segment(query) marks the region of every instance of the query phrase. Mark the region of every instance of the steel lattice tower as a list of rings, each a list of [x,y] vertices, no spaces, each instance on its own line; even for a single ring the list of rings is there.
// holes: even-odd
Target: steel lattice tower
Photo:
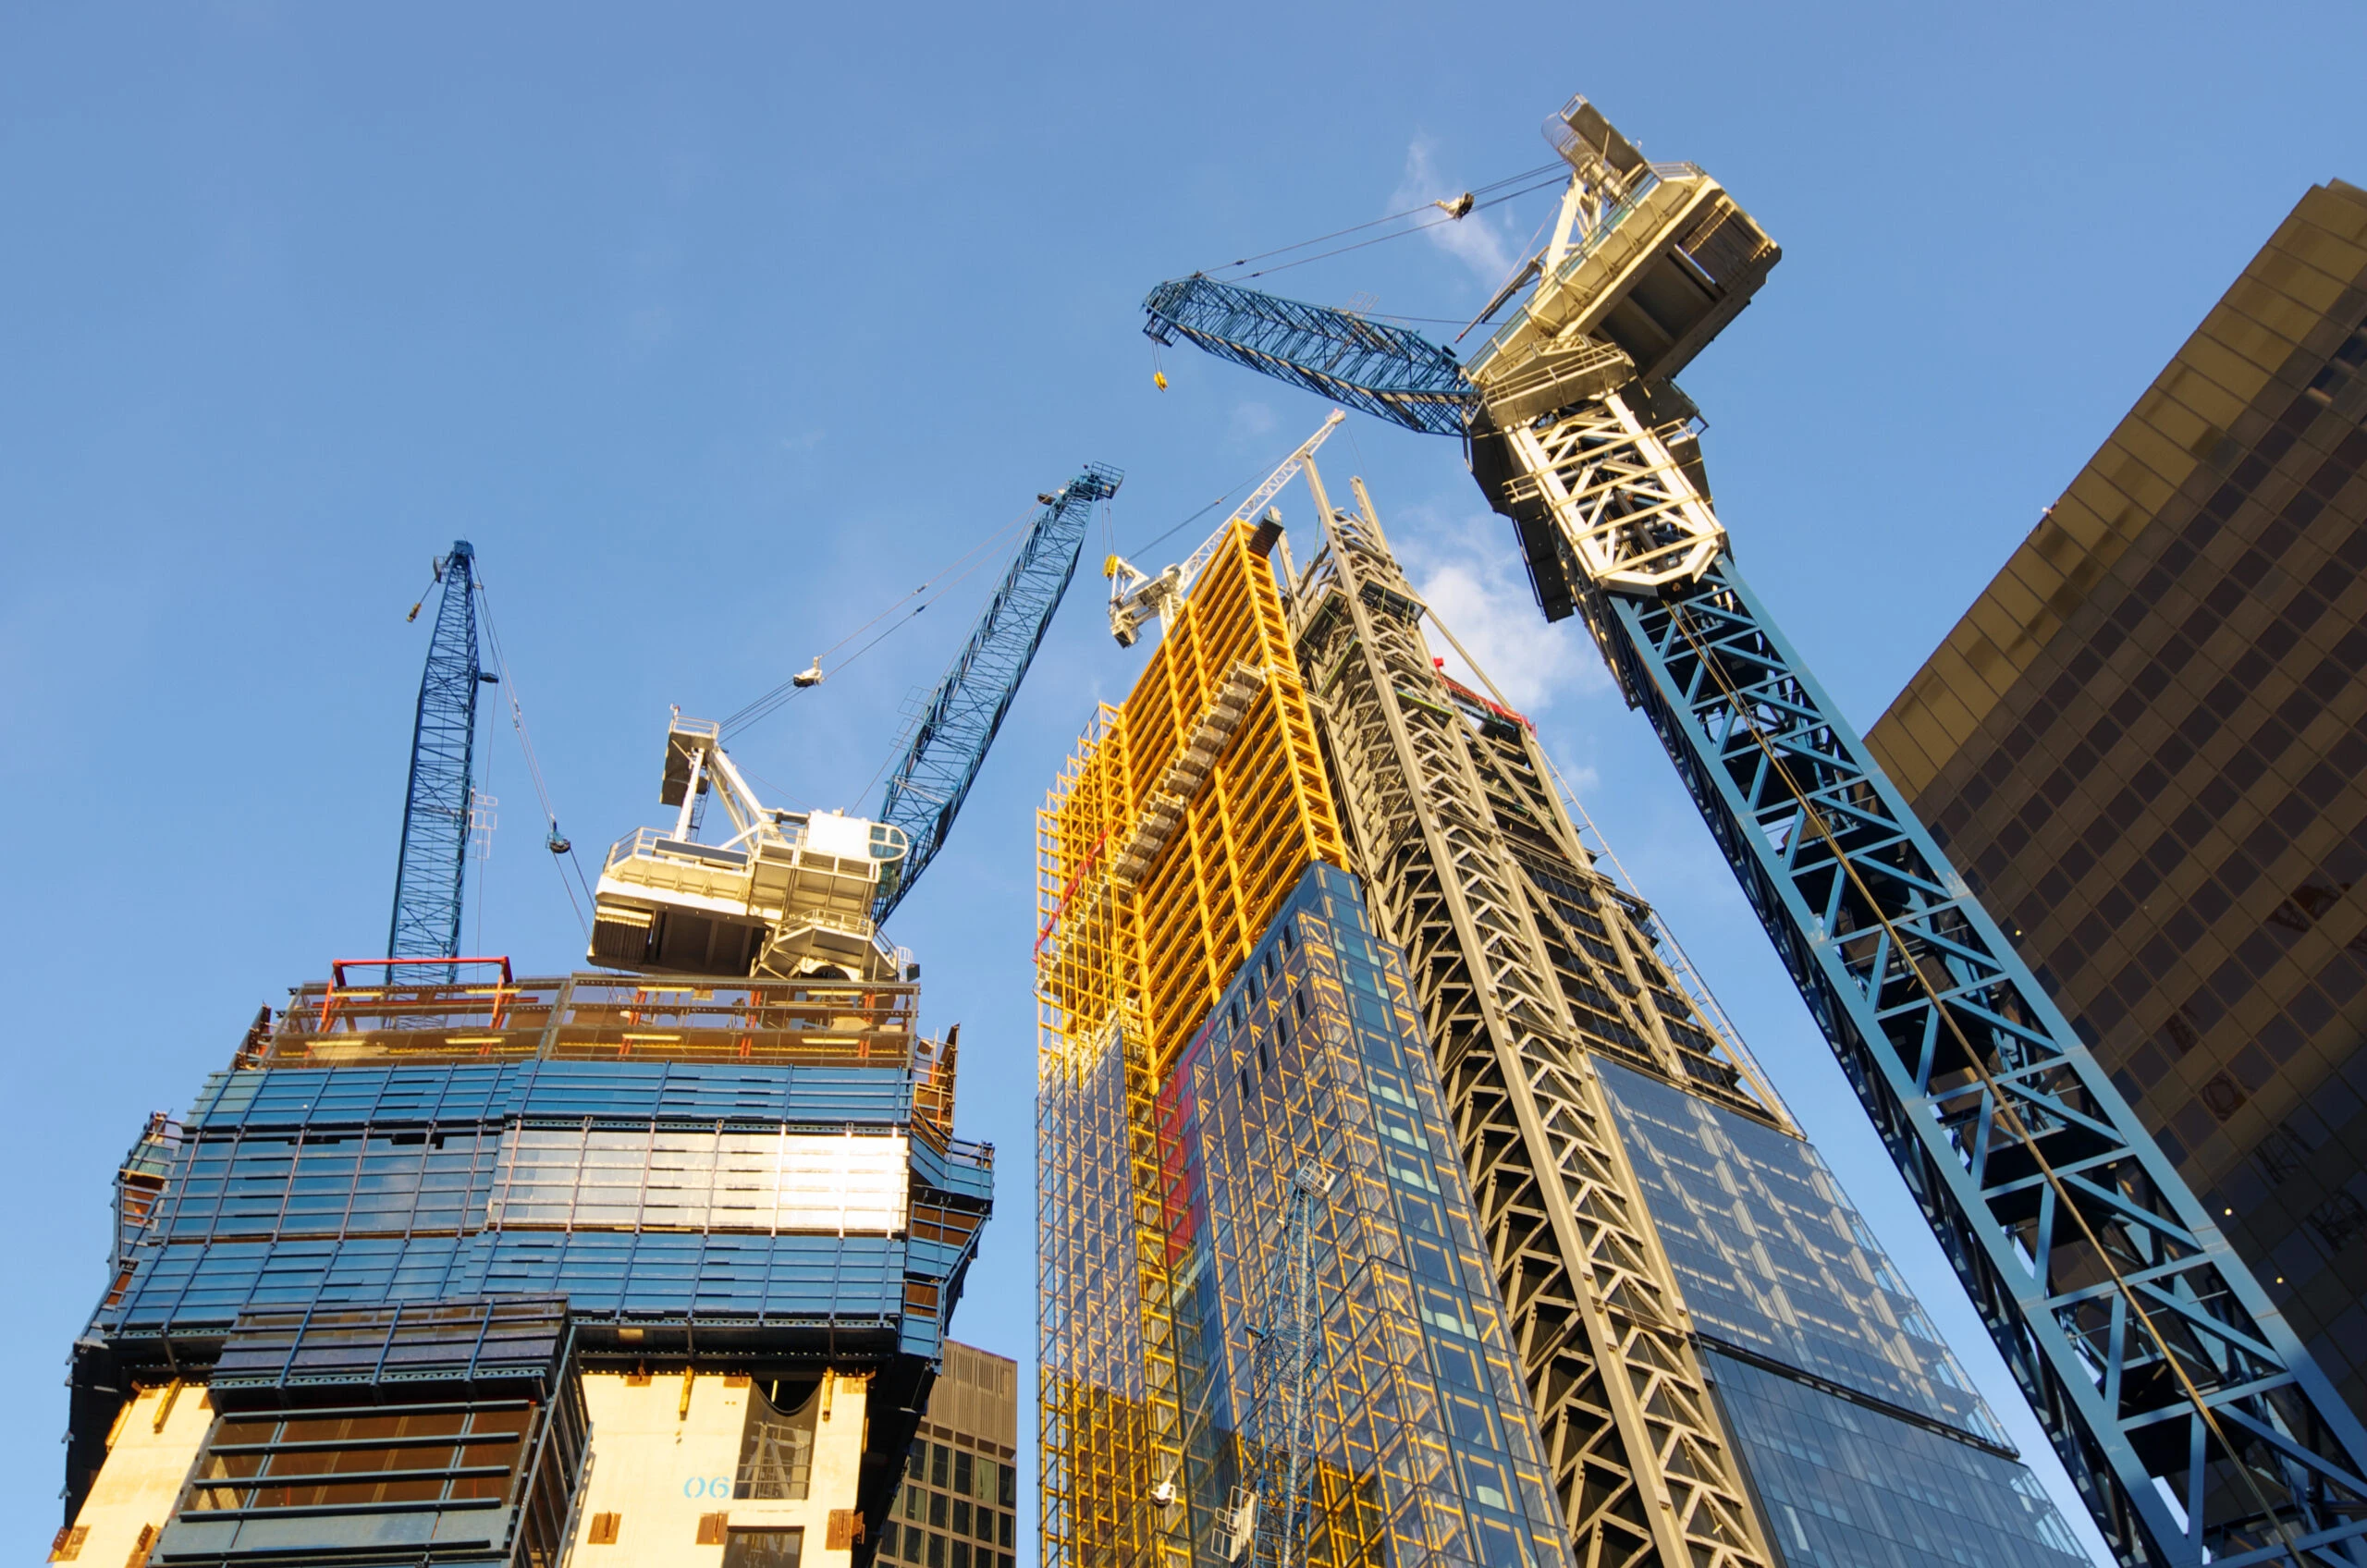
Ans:
[[[440,566],[441,592],[418,701],[387,951],[390,958],[451,958],[459,955],[466,853],[470,833],[476,699],[481,678],[476,622],[472,546],[459,540]],[[448,969],[441,977],[449,984],[456,976]]]

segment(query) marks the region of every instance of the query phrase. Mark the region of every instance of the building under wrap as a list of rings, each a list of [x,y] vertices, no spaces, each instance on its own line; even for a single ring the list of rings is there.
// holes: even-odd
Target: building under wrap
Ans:
[[[504,962],[465,985],[383,984],[379,962],[295,991],[284,1013],[263,1018],[183,1118],[153,1121],[120,1177],[115,1274],[74,1354],[67,1519],[52,1561],[220,1568],[256,1563],[849,1565],[870,1561],[991,1194],[991,1151],[951,1139],[953,1048],[916,1035],[917,986],[871,981],[577,976],[513,981]]]
[[[1635,896],[1596,868],[1526,718],[1444,677],[1419,631],[1428,609],[1397,568],[1360,484],[1356,510],[1333,512],[1309,463],[1325,543],[1304,574],[1260,555],[1245,524],[1214,555],[1125,704],[1105,708],[1047,803],[1040,860],[1043,1541],[1047,1567],[1276,1561],[1269,1536],[1243,1526],[1243,1491],[1271,1476],[1257,1369],[1294,1170],[1312,1165],[1331,1178],[1319,1233],[1325,1329],[1306,1562],[1980,1564],[2060,1568],[2083,1554],[1849,1203]]]

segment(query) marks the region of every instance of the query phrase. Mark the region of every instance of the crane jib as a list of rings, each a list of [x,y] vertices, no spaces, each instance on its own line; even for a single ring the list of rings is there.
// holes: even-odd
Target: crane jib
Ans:
[[[943,844],[1072,579],[1094,507],[1114,496],[1122,481],[1122,470],[1090,463],[1059,491],[1047,496],[969,638],[928,699],[884,790],[879,819],[902,828],[911,841],[901,877],[879,900],[875,918],[885,920]]]

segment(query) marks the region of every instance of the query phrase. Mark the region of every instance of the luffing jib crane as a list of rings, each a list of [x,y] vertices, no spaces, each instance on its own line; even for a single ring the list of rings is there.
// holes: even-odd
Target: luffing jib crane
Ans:
[[[1758,225],[1696,165],[1650,163],[1581,97],[1548,125],[1571,171],[1552,237],[1480,316],[1507,315],[1466,363],[1408,330],[1196,276],[1162,285],[1145,301],[1155,339],[1187,338],[1213,353],[1420,432],[1459,435],[1490,506],[1512,520],[1547,619],[1582,614],[1630,703],[1647,714],[2110,1547],[2123,1564],[2367,1563],[2367,1434],[1969,887],[1803,662],[1737,569],[1701,470],[1695,410],[1671,379],[1748,302],[1780,253]]]
[[[1091,463],[1061,490],[1048,494],[968,640],[919,713],[902,755],[891,773],[877,820],[826,811],[799,812],[766,806],[723,747],[720,725],[675,715],[669,725],[660,801],[678,809],[670,827],[644,828],[612,846],[596,886],[590,959],[606,967],[645,972],[884,981],[914,977],[904,954],[887,941],[878,927],[942,845],[1072,579],[1094,506],[1113,496],[1123,478],[1119,470]],[[700,839],[700,804],[706,798],[719,799],[732,831],[718,843]],[[821,684],[819,659],[794,681],[802,688]]]
[[[473,748],[478,687],[497,679],[480,668],[472,546],[459,540],[433,569],[441,591],[418,699],[387,952],[390,959],[450,959],[459,956],[466,857],[472,805]]]
[[[903,753],[886,784],[879,816],[902,829],[911,843],[901,881],[882,894],[877,918],[884,919],[934,856],[970,790],[1073,574],[1095,505],[1113,497],[1123,479],[1122,470],[1090,463],[1060,490],[1038,496],[1042,507],[969,638],[923,707]]]

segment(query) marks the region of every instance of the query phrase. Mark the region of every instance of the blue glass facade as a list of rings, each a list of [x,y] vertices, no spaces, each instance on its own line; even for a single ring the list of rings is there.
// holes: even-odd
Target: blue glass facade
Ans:
[[[914,1037],[913,985],[823,980],[510,980],[492,985],[308,986],[274,1025],[260,1022],[227,1071],[209,1076],[185,1118],[152,1121],[119,1179],[115,1273],[75,1350],[65,1547],[149,1510],[153,1562],[227,1565],[280,1551],[317,1525],[337,1550],[394,1550],[407,1517],[438,1500],[453,1528],[486,1529],[484,1562],[548,1564],[588,1523],[570,1514],[588,1464],[578,1438],[554,1469],[512,1440],[497,1464],[469,1451],[433,1475],[410,1462],[472,1422],[583,1406],[585,1378],[648,1380],[652,1359],[670,1365],[686,1420],[698,1377],[729,1390],[850,1380],[870,1390],[844,1501],[882,1518],[993,1196],[992,1150],[951,1138],[952,1047]],[[483,1355],[441,1382],[373,1360],[252,1390],[230,1374],[256,1344],[386,1345],[447,1319],[497,1320],[531,1302],[545,1354],[524,1393],[483,1375]],[[236,1484],[143,1502],[119,1479],[86,1513],[131,1400],[150,1399],[160,1434],[183,1382],[206,1384],[215,1425],[186,1436],[227,1482],[314,1464],[402,1473],[369,1497]]]
[[[1712,1352],[1706,1358],[1726,1415],[1747,1460],[1774,1546],[1794,1568],[1918,1568],[1921,1564],[1954,1563],[1968,1568],[2066,1568],[2088,1562],[2059,1513],[2019,1461],[1874,1411],[1762,1367]]]
[[[1214,1536],[1236,1475],[1231,1434],[1256,1428],[1247,1403],[1256,1339],[1281,1246],[1289,1175],[1307,1164],[1330,1182],[1316,1234],[1325,1349],[1314,1430],[1319,1439],[1308,1562],[1472,1563],[1495,1568],[1562,1568],[1565,1536],[1548,1488],[1535,1421],[1515,1366],[1429,1054],[1399,957],[1375,937],[1355,877],[1320,863],[1308,870],[1171,1072],[1159,1100],[1159,1142],[1167,1156],[1182,1403],[1187,1412],[1188,1495],[1195,1541],[1222,1562],[1225,1543]]]
[[[1635,1169],[1696,1325],[1722,1406],[1758,1496],[1772,1544],[1794,1568],[1898,1568],[1940,1562],[1977,1568],[2066,1568],[2087,1561],[2056,1509],[2007,1446],[2002,1430],[1811,1145],[1649,1076],[1598,1058]]]
[[[123,1278],[92,1322],[102,1333],[133,1335],[221,1332],[246,1308],[363,1305],[503,1293],[565,1294],[576,1317],[744,1324],[779,1321],[889,1334],[903,1354],[936,1354],[943,1315],[906,1310],[905,1280],[954,1280],[975,1247],[975,1231],[950,1243],[914,1233],[855,1234],[788,1228],[759,1233],[711,1213],[698,1230],[503,1224],[496,1199],[509,1182],[504,1158],[526,1130],[597,1128],[612,1141],[785,1133],[893,1136],[911,1117],[911,1075],[903,1067],[725,1067],[703,1062],[532,1062],[337,1069],[263,1069],[214,1075],[181,1125],[179,1147]],[[991,1200],[991,1170],[975,1154],[937,1149],[917,1137],[907,1145],[914,1207],[975,1206]]]
[[[904,1354],[936,1354],[942,1315],[906,1311],[905,1280],[953,1280],[975,1248],[975,1231],[949,1243],[914,1234],[856,1234],[800,1229],[759,1233],[729,1219],[693,1230],[504,1224],[497,1215],[506,1153],[527,1129],[595,1126],[620,1144],[661,1134],[896,1133],[910,1119],[911,1078],[905,1068],[724,1067],[702,1062],[527,1062],[363,1069],[267,1069],[214,1075],[181,1125],[180,1146],[128,1269],[92,1325],[107,1335],[220,1333],[247,1308],[364,1305],[507,1293],[565,1294],[576,1317],[747,1324],[775,1320],[888,1334]],[[907,1146],[915,1207],[973,1206],[991,1200],[991,1170],[972,1154],[952,1155],[914,1138]]]

